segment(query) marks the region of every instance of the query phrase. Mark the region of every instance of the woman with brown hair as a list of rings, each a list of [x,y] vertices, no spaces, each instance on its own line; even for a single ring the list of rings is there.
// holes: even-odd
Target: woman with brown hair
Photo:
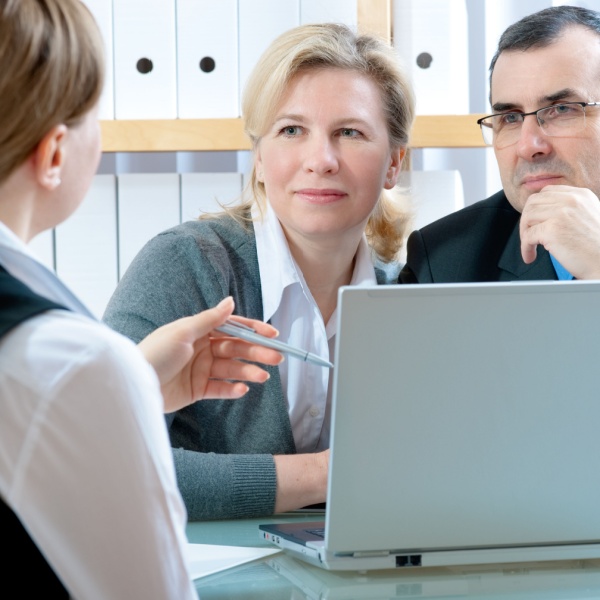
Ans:
[[[1,0],[0,9],[0,522],[7,551],[3,558],[3,572],[10,578],[26,570],[15,595],[108,599],[153,598],[157,600],[197,598],[184,560],[185,512],[178,489],[162,414],[204,397],[237,398],[247,390],[245,384],[229,380],[265,381],[267,374],[257,366],[235,358],[279,364],[280,354],[225,337],[213,337],[213,329],[223,324],[233,311],[233,299],[227,298],[212,310],[180,320],[156,331],[136,348],[130,341],[97,322],[63,283],[32,256],[27,243],[37,234],[62,222],[79,206],[91,182],[100,157],[100,136],[96,113],[103,80],[102,40],[90,13],[79,0]],[[267,336],[276,333],[270,326],[245,320]]]

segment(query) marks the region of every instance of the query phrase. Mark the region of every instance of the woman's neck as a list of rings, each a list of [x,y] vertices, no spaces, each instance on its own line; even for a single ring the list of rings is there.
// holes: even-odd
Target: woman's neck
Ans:
[[[353,275],[358,247],[360,239],[352,243],[319,245],[315,244],[295,244],[293,240],[287,239],[291,254],[299,267],[326,324],[336,308],[339,287],[350,284]]]
[[[27,243],[34,237],[37,232],[35,229],[35,201],[34,197],[31,193],[27,193],[21,186],[16,185],[15,177],[11,177],[0,185],[0,220],[23,241]]]

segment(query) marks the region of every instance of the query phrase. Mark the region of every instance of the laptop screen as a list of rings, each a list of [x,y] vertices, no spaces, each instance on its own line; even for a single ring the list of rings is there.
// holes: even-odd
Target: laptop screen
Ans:
[[[600,453],[599,359],[600,355],[600,282],[573,282],[379,286],[371,288],[348,287],[340,289],[335,363],[332,444],[325,538],[327,547],[334,552],[374,552],[384,549],[436,549],[570,543],[600,538],[600,478],[595,476],[595,459]]]

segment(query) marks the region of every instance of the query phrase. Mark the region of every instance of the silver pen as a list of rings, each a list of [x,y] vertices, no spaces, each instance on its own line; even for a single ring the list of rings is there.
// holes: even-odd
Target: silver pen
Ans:
[[[332,363],[314,354],[301,349],[296,348],[285,343],[264,336],[257,333],[251,328],[231,320],[227,320],[227,322],[221,326],[216,328],[216,330],[231,336],[239,338],[256,344],[274,349],[282,353],[286,354],[304,361],[328,368],[334,368]]]

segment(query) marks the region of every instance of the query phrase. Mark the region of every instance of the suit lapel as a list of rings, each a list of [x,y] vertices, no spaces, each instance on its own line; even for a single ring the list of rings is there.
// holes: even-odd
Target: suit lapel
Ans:
[[[519,221],[517,220],[498,263],[498,268],[510,275],[505,279],[510,280],[556,280],[557,276],[551,261],[549,254],[542,245],[537,247],[537,255],[536,259],[533,263],[529,264],[524,263],[521,254],[520,246]]]

